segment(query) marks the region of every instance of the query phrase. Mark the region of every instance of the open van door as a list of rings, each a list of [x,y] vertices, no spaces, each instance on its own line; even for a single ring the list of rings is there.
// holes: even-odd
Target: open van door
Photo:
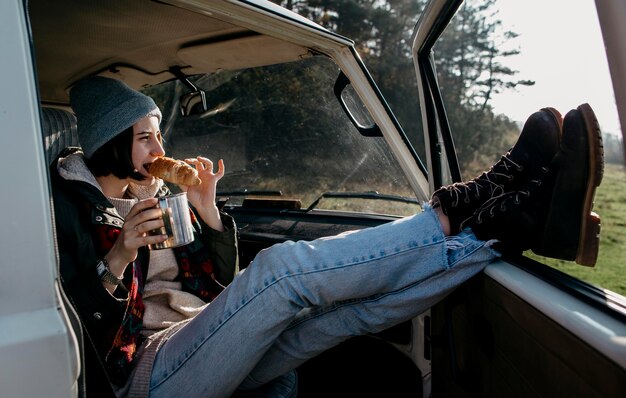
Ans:
[[[534,396],[557,397],[626,397],[626,300],[622,295],[571,276],[543,263],[545,261],[525,252],[526,256],[502,258],[431,309],[432,322],[429,337],[432,349],[432,397],[523,397]],[[413,51],[427,152],[427,163],[431,191],[451,181],[460,181],[464,165],[459,162],[454,144],[455,128],[448,121],[442,90],[446,89],[444,82],[438,81],[436,46],[446,28],[458,13],[463,4],[462,0],[434,0],[429,2],[420,18],[413,36]],[[598,2],[605,39],[613,42],[613,34],[626,20],[625,7],[616,7],[617,2]],[[624,98],[623,69],[617,66],[624,57],[623,48],[614,43],[607,50],[609,60],[613,60],[615,98]],[[565,16],[555,16],[559,23],[567,23]],[[536,104],[538,109],[548,104]],[[596,196],[596,210],[600,204]]]

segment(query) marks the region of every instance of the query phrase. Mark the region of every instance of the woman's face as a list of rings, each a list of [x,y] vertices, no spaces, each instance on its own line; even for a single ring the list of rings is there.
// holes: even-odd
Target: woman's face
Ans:
[[[144,166],[153,162],[156,158],[164,156],[165,152],[162,143],[162,139],[157,116],[148,116],[141,119],[133,125],[133,134],[132,157],[133,166],[143,175],[148,177],[142,181],[137,181],[142,185],[150,185],[154,183],[155,178],[150,175]]]

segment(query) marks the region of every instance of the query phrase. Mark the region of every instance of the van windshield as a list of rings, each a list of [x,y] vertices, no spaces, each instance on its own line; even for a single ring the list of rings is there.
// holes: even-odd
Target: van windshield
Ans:
[[[227,172],[218,185],[218,191],[275,194],[300,200],[303,208],[309,206],[325,192],[360,193],[364,192],[415,199],[415,195],[383,137],[363,137],[344,112],[333,92],[333,86],[340,72],[338,66],[326,56],[315,56],[300,61],[236,71],[221,71],[210,74],[192,76],[189,81],[206,92],[209,111],[199,115],[183,117],[179,110],[179,97],[191,90],[179,81],[172,81],[148,88],[143,91],[153,97],[163,112],[162,129],[168,156],[182,159],[199,155],[207,157],[215,162],[223,158]],[[329,195],[314,205],[318,209],[353,211],[399,215],[415,214],[419,209],[419,205],[390,200],[372,200],[372,195]],[[229,204],[237,201],[238,197],[230,197]]]

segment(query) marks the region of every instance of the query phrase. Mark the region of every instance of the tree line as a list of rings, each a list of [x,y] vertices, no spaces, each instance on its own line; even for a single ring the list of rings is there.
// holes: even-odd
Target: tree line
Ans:
[[[447,116],[453,133],[457,154],[465,177],[470,177],[491,163],[494,157],[510,148],[518,136],[520,127],[506,116],[495,113],[491,103],[495,94],[521,86],[533,86],[535,81],[516,78],[517,72],[507,66],[507,58],[521,54],[518,49],[511,49],[507,43],[519,35],[504,28],[495,8],[495,0],[464,2],[434,48],[437,76],[444,100]],[[310,19],[324,27],[354,40],[358,51],[415,148],[423,159],[425,154],[411,47],[411,34],[428,0],[272,0],[278,4]]]

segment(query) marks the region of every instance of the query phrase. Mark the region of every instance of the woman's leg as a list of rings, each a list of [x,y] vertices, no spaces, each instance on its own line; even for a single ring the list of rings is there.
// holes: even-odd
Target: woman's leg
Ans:
[[[448,249],[448,267],[444,270],[397,290],[383,293],[368,297],[337,302],[329,306],[309,309],[301,312],[278,338],[240,387],[245,388],[253,388],[299,366],[307,360],[338,344],[350,337],[383,331],[392,325],[411,319],[432,307],[458,286],[481,271],[494,257],[494,252],[483,242],[478,240],[468,231],[449,238],[446,243]]]
[[[477,272],[497,255],[482,242],[474,240],[463,241],[445,236],[435,213],[428,206],[422,214],[376,227],[307,242],[287,242],[262,251],[248,268],[241,274],[199,315],[164,344],[156,357],[151,380],[151,396],[196,396],[227,397],[239,386],[301,312],[313,308],[329,308],[338,303],[337,310],[328,311],[317,321],[309,320],[292,329],[294,333],[306,333],[307,324],[320,329],[334,329],[336,334],[311,351],[315,353],[331,347],[351,335],[376,331],[391,326],[422,312],[447,292]],[[290,352],[282,359],[292,361],[278,371],[266,366],[255,369],[255,375],[262,383],[297,365],[306,354]],[[299,350],[315,343],[314,339],[305,336],[305,340],[293,346]],[[353,301],[359,305],[346,306],[345,301]],[[343,308],[351,314],[345,317]]]
[[[373,332],[418,315],[482,268],[498,255],[487,243],[477,240],[471,234],[450,238],[446,237],[435,212],[427,206],[422,214],[377,227],[308,242],[287,242],[262,251],[241,275],[201,313],[164,344],[155,361],[151,381],[151,396],[228,397],[245,380],[244,387],[267,381],[352,335]],[[570,163],[589,149],[589,141],[571,151],[558,150],[560,139],[560,114],[545,109],[531,116],[514,148],[487,172],[467,183],[455,184],[434,193],[434,202],[450,219],[449,229],[455,234],[467,224],[485,239],[497,239],[517,250],[528,247],[535,237],[545,233],[546,210],[553,197],[560,198],[563,192],[554,193],[551,184],[541,184],[567,173]],[[570,129],[566,133],[577,139],[586,129]],[[562,171],[552,158],[565,158]],[[589,182],[590,171],[577,177]],[[594,131],[590,135],[598,144],[601,140]],[[561,219],[580,215],[562,214]],[[329,334],[320,340],[320,332]]]

